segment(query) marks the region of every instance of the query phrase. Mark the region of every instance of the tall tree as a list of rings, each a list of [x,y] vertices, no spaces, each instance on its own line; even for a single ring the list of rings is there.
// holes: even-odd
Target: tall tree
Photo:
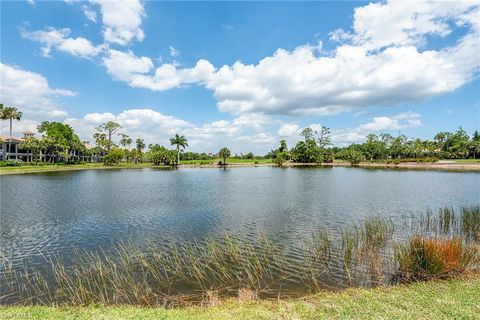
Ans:
[[[58,122],[54,122],[44,121],[37,127],[37,131],[43,134],[43,141],[45,144],[45,148],[56,156],[57,156],[61,153],[64,157],[65,161],[68,161],[70,150],[76,148],[81,144],[81,140],[78,136],[70,126],[66,124]]]
[[[136,139],[136,147],[137,151],[142,152],[145,147],[145,145],[144,140],[139,138],[140,139]]]
[[[175,136],[174,137],[170,139],[171,145],[176,145],[177,153],[177,164],[181,163],[180,162],[180,148],[181,146],[184,150],[188,145],[187,140],[183,135],[181,137],[179,134],[175,134]]]
[[[0,118],[3,120],[9,120],[9,136],[8,151],[6,157],[8,160],[11,150],[12,132],[13,120],[15,120],[19,121],[22,117],[22,112],[17,109],[18,108],[5,106],[2,104],[0,104]]]
[[[312,140],[314,135],[314,131],[310,127],[306,127],[301,131],[300,135],[304,137],[305,141]]]
[[[127,145],[131,145],[132,141],[132,140],[128,135],[121,133],[118,134],[121,136],[120,142],[120,146],[121,144],[125,149]]]
[[[110,150],[112,145],[113,145],[112,140],[112,136],[122,128],[121,125],[115,122],[111,121],[104,123],[96,128],[96,131],[105,133],[107,138],[109,142],[107,149]]]
[[[33,161],[38,162],[38,154],[40,150],[41,147],[40,140],[34,137],[30,136],[29,137],[25,137],[21,143],[19,144],[19,148],[22,149],[27,150],[27,161],[29,161],[30,153],[35,160]]]
[[[230,157],[231,153],[229,149],[225,147],[219,151],[219,156],[222,160],[223,158],[223,165],[226,165],[226,159],[228,159]]]
[[[280,152],[286,152],[288,149],[286,140],[282,139],[281,141],[280,139],[280,146],[278,150]]]
[[[324,148],[329,147],[331,144],[330,131],[331,130],[327,127],[322,126],[321,128],[320,135],[318,139],[318,146],[323,149]]]

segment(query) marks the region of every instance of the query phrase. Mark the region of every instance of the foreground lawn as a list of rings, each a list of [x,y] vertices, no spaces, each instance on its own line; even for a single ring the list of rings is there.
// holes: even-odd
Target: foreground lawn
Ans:
[[[386,288],[368,289],[349,289],[338,293],[328,292],[322,293],[298,300],[282,301],[240,302],[234,300],[230,300],[213,307],[206,308],[196,307],[173,309],[132,307],[133,306],[105,307],[98,306],[57,308],[47,307],[6,307],[0,308],[0,319],[206,319],[210,320],[219,319],[341,319],[349,318],[368,319],[389,319],[393,318],[416,319],[480,319],[480,275],[470,279],[423,283],[417,283],[409,285]]]

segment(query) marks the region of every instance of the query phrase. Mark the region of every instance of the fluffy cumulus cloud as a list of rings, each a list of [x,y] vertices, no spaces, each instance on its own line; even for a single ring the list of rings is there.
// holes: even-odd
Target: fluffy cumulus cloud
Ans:
[[[194,83],[212,90],[217,101],[219,110],[233,114],[256,113],[302,115],[329,115],[364,107],[393,105],[407,101],[418,101],[455,90],[474,78],[480,68],[479,49],[479,2],[435,2],[431,1],[417,2],[390,1],[371,4],[355,9],[351,31],[335,30],[331,35],[331,40],[341,42],[332,52],[325,52],[320,45],[302,45],[291,51],[279,49],[271,56],[263,58],[256,64],[248,65],[238,62],[230,66],[215,68],[209,61],[201,60],[192,68],[182,68],[175,64],[164,64],[155,69],[149,59],[149,68],[142,67],[146,57],[136,57],[132,52],[126,53],[138,62],[139,68],[121,76],[110,71],[108,63],[115,64],[115,54],[106,58],[107,68],[114,78],[128,82],[133,87],[141,87],[159,91],[175,88]],[[457,28],[464,28],[465,32],[458,36],[454,44],[436,49],[426,49],[427,39],[432,36],[440,38],[450,35]]]
[[[55,100],[59,97],[64,96],[73,96],[76,94],[69,90],[51,88],[46,78],[37,73],[21,69],[17,67],[0,63],[0,73],[1,83],[0,90],[2,103],[6,105],[12,105],[18,107],[27,115],[37,115],[50,118],[66,116],[66,112],[59,108]]]
[[[242,116],[229,120],[220,120],[198,125],[170,115],[166,115],[150,108],[138,108],[134,109],[127,109],[116,115],[111,113],[89,113],[80,118],[68,118],[64,121],[71,125],[83,140],[92,141],[92,136],[97,126],[108,121],[115,121],[122,126],[121,132],[127,134],[134,139],[143,138],[147,144],[158,143],[168,147],[170,144],[169,140],[176,132],[186,136],[189,142],[189,150],[201,152],[216,152],[222,147],[227,146],[234,152],[254,152],[261,153],[277,144],[277,136],[265,131],[264,125],[272,123],[267,116],[260,115]]]
[[[284,124],[279,128],[277,132],[279,136],[283,138],[295,136],[300,132],[300,126],[297,124],[291,123],[287,123],[285,124]]]
[[[17,67],[0,63],[0,77],[1,81],[0,92],[0,97],[1,101],[4,105],[17,107],[24,113],[21,122],[16,122],[13,128],[15,133],[19,133],[27,131],[35,131],[38,121],[35,119],[50,120],[56,120],[64,118],[68,114],[58,104],[56,100],[60,97],[74,96],[76,94],[69,90],[52,88],[45,77],[37,73],[21,69]],[[8,131],[7,122],[2,121],[1,128],[2,133]]]
[[[129,45],[133,40],[141,41],[144,39],[145,35],[141,27],[142,20],[146,15],[142,3],[138,0],[110,1],[112,0],[91,0],[91,2],[100,6],[100,11],[102,16],[103,30],[103,35],[106,42],[122,45]]]
[[[391,116],[382,116],[374,117],[371,122],[365,123],[354,128],[350,128],[338,130],[334,130],[332,133],[332,141],[338,145],[362,142],[368,134],[402,130],[410,128],[418,127],[422,125],[421,119],[421,115],[412,111],[406,112]]]
[[[116,80],[124,81],[133,87],[150,89],[156,91],[161,91],[179,87],[183,85],[191,84],[200,81],[205,82],[210,81],[214,68],[212,64],[205,60],[199,60],[193,68],[178,69],[176,63],[170,63],[164,64],[154,70],[154,66],[152,60],[148,57],[136,57],[132,51],[126,52],[110,49],[104,58],[103,61],[108,73]]]
[[[80,37],[75,38],[69,37],[71,31],[67,28],[57,29],[49,27],[44,30],[33,31],[31,32],[21,28],[21,33],[22,37],[42,43],[41,54],[45,57],[51,57],[52,47],[59,51],[84,58],[91,58],[99,54],[102,50],[103,46],[95,46],[88,40],[86,38]]]
[[[193,127],[190,123],[181,119],[158,112],[149,108],[127,109],[116,115],[109,113],[94,113],[86,114],[82,119],[68,118],[64,121],[71,125],[79,134],[83,139],[91,141],[96,127],[105,122],[112,121],[119,123],[122,127],[122,132],[128,134],[133,138],[143,138],[148,143],[161,143],[168,146],[168,139],[177,132],[181,132],[188,128]]]

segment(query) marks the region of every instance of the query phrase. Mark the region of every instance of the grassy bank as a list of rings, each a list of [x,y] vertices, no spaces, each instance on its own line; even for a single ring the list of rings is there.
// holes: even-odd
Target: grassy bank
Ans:
[[[81,170],[106,169],[139,169],[143,168],[152,167],[151,163],[142,163],[138,164],[128,163],[121,163],[117,165],[111,166],[106,166],[101,163],[85,163],[83,164],[74,164],[70,165],[66,164],[50,164],[28,165],[5,167],[0,167],[0,175],[15,174],[29,173],[50,172],[70,171]]]
[[[104,307],[100,306],[76,307],[8,307],[0,308],[0,318],[5,319],[160,319],[206,319],[210,320],[219,319],[338,319],[353,318],[362,319],[383,318],[392,318],[455,319],[480,319],[480,306],[478,299],[480,295],[480,275],[468,279],[417,283],[386,288],[366,289],[349,289],[338,293],[330,292],[321,293],[296,300],[284,301],[257,301],[243,302],[233,299],[221,302],[214,306],[208,307],[191,307],[179,309],[151,308],[144,308],[129,306]]]

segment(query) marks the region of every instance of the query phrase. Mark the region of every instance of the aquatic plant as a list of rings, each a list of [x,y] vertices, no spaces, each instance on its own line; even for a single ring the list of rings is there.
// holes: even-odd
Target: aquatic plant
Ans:
[[[396,276],[402,282],[425,280],[450,277],[466,270],[476,258],[476,253],[473,247],[467,245],[462,243],[461,239],[455,237],[446,239],[432,238],[424,238],[419,236],[415,236],[410,239],[408,243],[397,246],[395,254],[395,259],[398,264],[398,271]]]
[[[444,208],[436,214],[430,212],[419,218],[411,217],[411,227],[420,226],[409,230],[408,224],[403,224],[404,230],[396,230],[391,220],[375,216],[345,227],[339,231],[318,230],[302,243],[302,247],[283,247],[264,235],[246,237],[226,234],[218,237],[191,242],[148,244],[138,247],[122,243],[108,251],[75,251],[75,260],[67,265],[58,254],[44,254],[44,266],[37,268],[28,259],[22,264],[14,264],[6,256],[1,256],[4,266],[0,266],[1,304],[71,305],[106,304],[127,304],[151,306],[172,306],[193,304],[210,305],[225,297],[239,297],[243,299],[280,298],[325,289],[328,281],[336,279],[337,283],[329,283],[338,288],[347,285],[364,285],[371,286],[390,283],[390,279],[403,282],[449,277],[468,271],[472,266],[478,266],[478,245],[480,225],[480,211],[478,207],[464,207],[459,211]]]

